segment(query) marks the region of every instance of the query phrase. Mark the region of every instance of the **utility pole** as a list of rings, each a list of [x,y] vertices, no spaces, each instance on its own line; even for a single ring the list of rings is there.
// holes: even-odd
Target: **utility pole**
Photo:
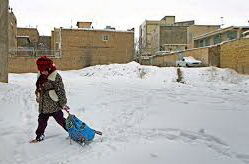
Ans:
[[[9,23],[8,19],[9,9],[8,10],[9,4],[9,0],[0,0],[0,37],[0,82],[3,82],[8,83],[8,54],[9,48],[8,43],[8,29]]]

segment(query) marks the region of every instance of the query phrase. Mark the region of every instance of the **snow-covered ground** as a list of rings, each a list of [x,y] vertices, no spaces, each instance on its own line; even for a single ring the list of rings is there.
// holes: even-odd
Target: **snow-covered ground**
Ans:
[[[30,139],[34,138],[37,125],[38,108],[34,94],[36,74],[10,74],[9,84],[0,83],[0,102],[1,106],[0,121],[0,164],[7,164],[77,164],[81,163],[96,164],[102,163],[107,164],[126,164],[130,163],[157,164],[244,164],[249,163],[249,76],[242,76],[229,69],[221,69],[213,67],[199,68],[180,68],[183,72],[184,83],[177,83],[176,68],[161,68],[150,66],[142,66],[134,62],[126,64],[117,64],[96,66],[74,71],[60,71],[64,81],[68,99],[68,104],[71,108],[71,113],[75,114],[92,127],[103,132],[103,137],[96,136],[92,143],[83,147],[75,143],[70,145],[65,131],[50,118],[46,133],[46,140],[37,144],[27,143]]]

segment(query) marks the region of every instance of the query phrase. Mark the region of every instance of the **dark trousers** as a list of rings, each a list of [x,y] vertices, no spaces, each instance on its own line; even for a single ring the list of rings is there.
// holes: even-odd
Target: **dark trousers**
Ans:
[[[38,127],[36,131],[36,133],[37,137],[35,138],[40,138],[40,136],[44,134],[45,128],[46,130],[48,120],[51,115],[56,121],[59,125],[61,125],[67,132],[66,126],[65,128],[66,124],[66,120],[63,116],[63,112],[60,110],[57,112],[46,114],[43,113],[39,114],[38,119]]]

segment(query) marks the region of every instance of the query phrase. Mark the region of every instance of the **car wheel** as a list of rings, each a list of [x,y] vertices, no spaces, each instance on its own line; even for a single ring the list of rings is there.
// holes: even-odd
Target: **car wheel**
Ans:
[[[189,67],[188,63],[187,65],[186,63],[186,67]]]

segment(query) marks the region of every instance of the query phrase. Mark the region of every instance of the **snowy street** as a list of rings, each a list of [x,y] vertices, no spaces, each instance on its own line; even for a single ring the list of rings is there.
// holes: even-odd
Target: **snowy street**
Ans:
[[[131,164],[135,163],[156,164],[249,164],[249,87],[249,76],[240,75],[229,69],[221,69],[213,67],[197,68],[182,68],[184,84],[176,82],[177,76],[177,67],[162,67],[143,66],[133,62],[126,64],[115,64],[89,67],[84,69],[71,71],[59,71],[63,79],[71,112],[87,123],[90,127],[103,132],[103,137],[96,136],[93,142],[83,147],[75,143],[70,146],[67,133],[50,117],[44,142],[30,145],[29,141],[35,137],[35,131],[37,127],[38,105],[35,100],[35,88],[36,74],[32,73],[24,74],[10,74],[9,84],[0,83],[0,102],[1,106],[0,121],[0,164],[74,164],[78,163],[99,164]]]

